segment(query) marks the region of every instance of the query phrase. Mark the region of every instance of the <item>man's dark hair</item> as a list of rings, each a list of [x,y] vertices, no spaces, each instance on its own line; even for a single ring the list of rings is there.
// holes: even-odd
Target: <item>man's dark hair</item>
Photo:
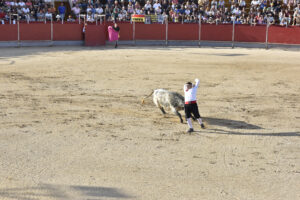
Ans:
[[[192,83],[190,82],[185,83],[188,85],[192,85]]]

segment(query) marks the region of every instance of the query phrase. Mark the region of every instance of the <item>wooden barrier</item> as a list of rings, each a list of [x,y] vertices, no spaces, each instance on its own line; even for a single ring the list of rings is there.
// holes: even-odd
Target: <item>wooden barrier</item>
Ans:
[[[168,40],[198,40],[198,24],[181,24],[169,23],[168,26]]]
[[[284,27],[271,25],[269,28],[268,41],[271,45],[273,43],[280,44],[300,44],[300,27]],[[19,29],[20,33],[20,40],[32,40],[36,41],[45,40],[51,40],[51,25],[49,21],[47,24],[41,23],[20,23]],[[64,24],[53,22],[53,41],[76,41],[83,40],[83,24],[73,23],[66,23]],[[212,24],[201,24],[201,41],[232,41],[232,24],[222,24],[218,25]],[[264,43],[266,36],[266,26],[235,25],[234,42],[254,42]],[[197,41],[199,38],[199,24],[184,24],[170,23],[168,26],[168,40],[184,40]],[[166,40],[166,24],[145,24],[135,23],[135,39],[140,40]],[[107,27],[114,24],[111,23],[101,24],[102,25],[89,24],[88,37],[86,41],[88,45],[104,45],[103,37],[98,38],[98,35],[104,34],[104,39],[108,40]],[[0,25],[0,41],[18,41],[18,28],[17,24],[6,24],[4,25]],[[118,24],[120,28],[120,40],[133,40],[133,24],[127,22],[123,23],[119,22]]]
[[[278,26],[270,26],[269,29],[269,43],[288,44],[300,44],[300,27],[287,27],[289,28]]]
[[[220,25],[208,24],[202,24],[201,27],[201,40],[212,41],[232,41],[232,24],[224,24]],[[198,27],[198,24],[197,25]]]
[[[53,40],[56,41],[74,41],[83,40],[83,24],[76,24],[72,23],[68,24],[54,23],[53,26]]]
[[[151,26],[150,26],[147,24],[139,23],[135,23],[135,39],[140,40],[165,40],[166,36],[166,25],[162,24],[151,24]]]
[[[41,40],[51,40],[51,25],[50,23],[46,24],[42,23],[29,23],[31,24],[24,23],[20,23],[20,39],[21,41],[28,40],[40,41]]]
[[[86,27],[85,34],[85,46],[100,46],[105,45],[106,37],[106,26],[102,25],[89,25]]]
[[[7,24],[5,25],[0,25],[0,41],[17,41],[18,39],[18,30],[17,30],[18,28],[16,24],[14,25]]]

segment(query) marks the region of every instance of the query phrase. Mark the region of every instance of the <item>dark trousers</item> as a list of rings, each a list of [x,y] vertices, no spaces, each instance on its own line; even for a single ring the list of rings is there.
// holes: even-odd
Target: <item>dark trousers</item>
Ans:
[[[186,117],[187,119],[190,118],[191,118],[191,114],[193,114],[193,116],[197,119],[201,117],[199,113],[199,112],[198,108],[197,103],[194,103],[190,104],[185,104],[184,108]]]

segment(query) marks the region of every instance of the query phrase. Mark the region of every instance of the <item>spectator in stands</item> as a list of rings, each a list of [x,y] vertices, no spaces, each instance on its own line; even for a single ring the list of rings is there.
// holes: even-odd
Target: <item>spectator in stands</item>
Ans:
[[[22,9],[22,14],[27,20],[31,19],[29,17],[30,10],[28,6],[23,6]]]
[[[162,7],[162,12],[165,12],[166,13],[169,7],[169,2],[168,4],[167,0],[163,0]]]
[[[72,15],[69,15],[67,21],[68,22],[74,22],[76,20],[72,18]]]
[[[62,2],[61,4],[58,8],[59,13],[61,21],[62,19],[63,21],[65,16],[66,10],[66,8]]]
[[[119,18],[118,17],[120,10],[118,7],[118,1],[115,1],[115,4],[113,10],[112,16],[112,20],[115,21]]]
[[[142,12],[143,11],[138,8],[136,8],[134,12],[134,14],[137,14],[138,15],[142,13]]]
[[[6,24],[5,23],[4,19],[5,21],[5,13],[3,12],[1,6],[0,8],[0,19],[2,24]],[[0,5],[1,5],[1,4],[0,3]]]
[[[153,8],[154,10],[162,8],[161,7],[161,5],[158,0],[156,0],[153,6]]]
[[[37,14],[37,21],[44,21],[45,19],[45,15],[42,9],[41,8]]]
[[[94,17],[91,11],[90,10],[87,14],[87,18],[86,18],[88,22],[94,22]]]
[[[26,6],[31,7],[32,7],[32,3],[31,0],[27,0],[25,4]]]
[[[142,8],[139,2],[138,1],[134,4],[135,8],[136,9],[141,9]]]
[[[88,4],[86,0],[81,0],[80,7],[82,11],[86,11]]]
[[[144,11],[150,11],[151,7],[152,9],[152,4],[151,6],[150,1],[147,1],[145,5],[144,6]]]
[[[111,12],[108,4],[106,4],[106,6],[104,10],[104,15],[105,13],[106,20],[110,20],[111,16]]]
[[[94,19],[94,14],[105,14],[107,20],[130,20],[130,17],[133,13],[138,14],[145,14],[156,15],[157,17],[150,16],[151,21],[162,21],[162,12],[168,13],[171,20],[175,22],[181,21],[186,22],[196,22],[199,18],[201,13],[201,20],[205,23],[227,23],[232,22],[232,16],[236,17],[234,22],[245,24],[250,23],[261,24],[265,24],[268,18],[273,23],[284,25],[296,25],[298,20],[300,24],[299,6],[300,0],[252,0],[250,5],[246,5],[246,0],[228,0],[229,5],[225,5],[225,0],[193,0],[149,0],[145,2],[144,0],[120,0],[116,1],[110,0],[105,1],[101,0],[72,0],[74,6],[71,10],[71,13],[67,13],[63,2],[56,13],[56,11],[50,0],[6,0],[0,1],[1,19],[8,19],[10,14],[19,14],[22,20],[41,21],[43,17],[47,19],[51,19],[51,14],[60,14],[58,20],[62,19],[67,15],[71,14],[77,19],[80,13],[87,13],[91,19]],[[104,1],[107,5],[101,5]]]
[[[294,26],[295,25],[299,25],[300,21],[300,4],[298,4],[297,8],[296,6],[293,12],[293,20],[292,25]]]
[[[218,4],[218,8],[222,8],[222,10],[225,6],[225,1],[223,0],[219,0]]]
[[[123,6],[121,11],[120,12],[118,17],[119,19],[119,21],[125,21],[127,18],[127,12],[125,8],[125,6]]]
[[[49,12],[49,10],[48,8],[45,14],[46,21],[47,20],[51,20],[52,18],[52,13]]]
[[[102,15],[104,11],[102,7],[103,6],[97,5],[95,11],[96,14],[101,15]]]
[[[76,4],[75,7],[72,8],[72,13],[73,11],[74,16],[76,16],[76,18],[80,18],[79,17],[81,11],[78,4]]]
[[[127,10],[128,16],[131,16],[134,12],[134,6],[130,0],[127,6]]]

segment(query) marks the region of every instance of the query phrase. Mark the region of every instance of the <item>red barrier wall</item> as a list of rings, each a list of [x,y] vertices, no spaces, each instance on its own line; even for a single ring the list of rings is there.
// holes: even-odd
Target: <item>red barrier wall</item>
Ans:
[[[119,23],[118,25],[120,28],[120,36],[119,40],[133,40],[133,25],[129,23]]]
[[[51,24],[37,23],[33,23],[29,24],[25,23],[20,23],[20,27],[19,25],[20,31],[20,40],[51,40]]]
[[[275,43],[292,44],[300,44],[300,27],[289,27],[287,28],[279,26],[270,26],[269,29],[268,39],[269,43]]]
[[[202,24],[201,27],[201,40],[216,41],[232,41],[232,26],[231,24],[221,25],[206,24]],[[197,26],[198,28],[198,25]]]
[[[300,27],[284,27],[271,25],[269,29],[268,39],[269,43],[288,44],[300,44]],[[20,40],[51,40],[51,27],[50,23],[46,24],[42,23],[20,23]],[[62,24],[58,23],[53,23],[53,40],[72,41],[83,40],[83,24],[71,23]],[[232,24],[218,25],[202,24],[201,36],[201,40],[212,41],[232,41]],[[172,23],[168,25],[168,40],[198,40],[199,32],[199,24],[178,24]],[[240,42],[265,42],[265,36],[266,26],[260,26],[236,25],[235,30],[235,41]],[[141,40],[165,40],[165,33],[166,35],[165,25],[157,24],[146,25],[137,23],[136,26],[136,39]],[[6,24],[4,25],[0,25],[0,41],[17,41],[17,25],[12,25]],[[117,23],[120,26],[121,36],[120,40],[133,40],[133,25],[129,23]],[[104,32],[107,40],[107,29],[108,25],[112,25],[112,23],[108,23],[104,25],[98,25],[102,30],[90,29],[92,35],[91,38],[94,38],[96,44],[103,44],[102,39],[100,43],[99,37],[93,36]],[[92,27],[97,25],[91,24],[87,26]],[[88,37],[88,43],[92,41]]]
[[[136,23],[135,26],[135,39],[140,40],[165,40],[166,38],[166,25],[162,24],[151,24],[151,26],[147,25],[149,24]]]
[[[17,25],[12,25],[6,24],[8,25],[0,25],[0,41],[11,41],[18,40]]]
[[[168,24],[168,40],[198,40],[199,35],[198,31],[199,29],[197,24]]]
[[[106,37],[106,26],[104,25],[89,25],[86,27],[85,34],[85,46],[98,46],[105,45]]]
[[[266,26],[258,26],[240,25],[236,25],[235,28],[235,41],[240,42],[265,42],[266,36]]]
[[[64,40],[66,41],[71,40],[69,41],[83,40],[83,24],[58,24],[54,23],[53,26],[53,40]]]

